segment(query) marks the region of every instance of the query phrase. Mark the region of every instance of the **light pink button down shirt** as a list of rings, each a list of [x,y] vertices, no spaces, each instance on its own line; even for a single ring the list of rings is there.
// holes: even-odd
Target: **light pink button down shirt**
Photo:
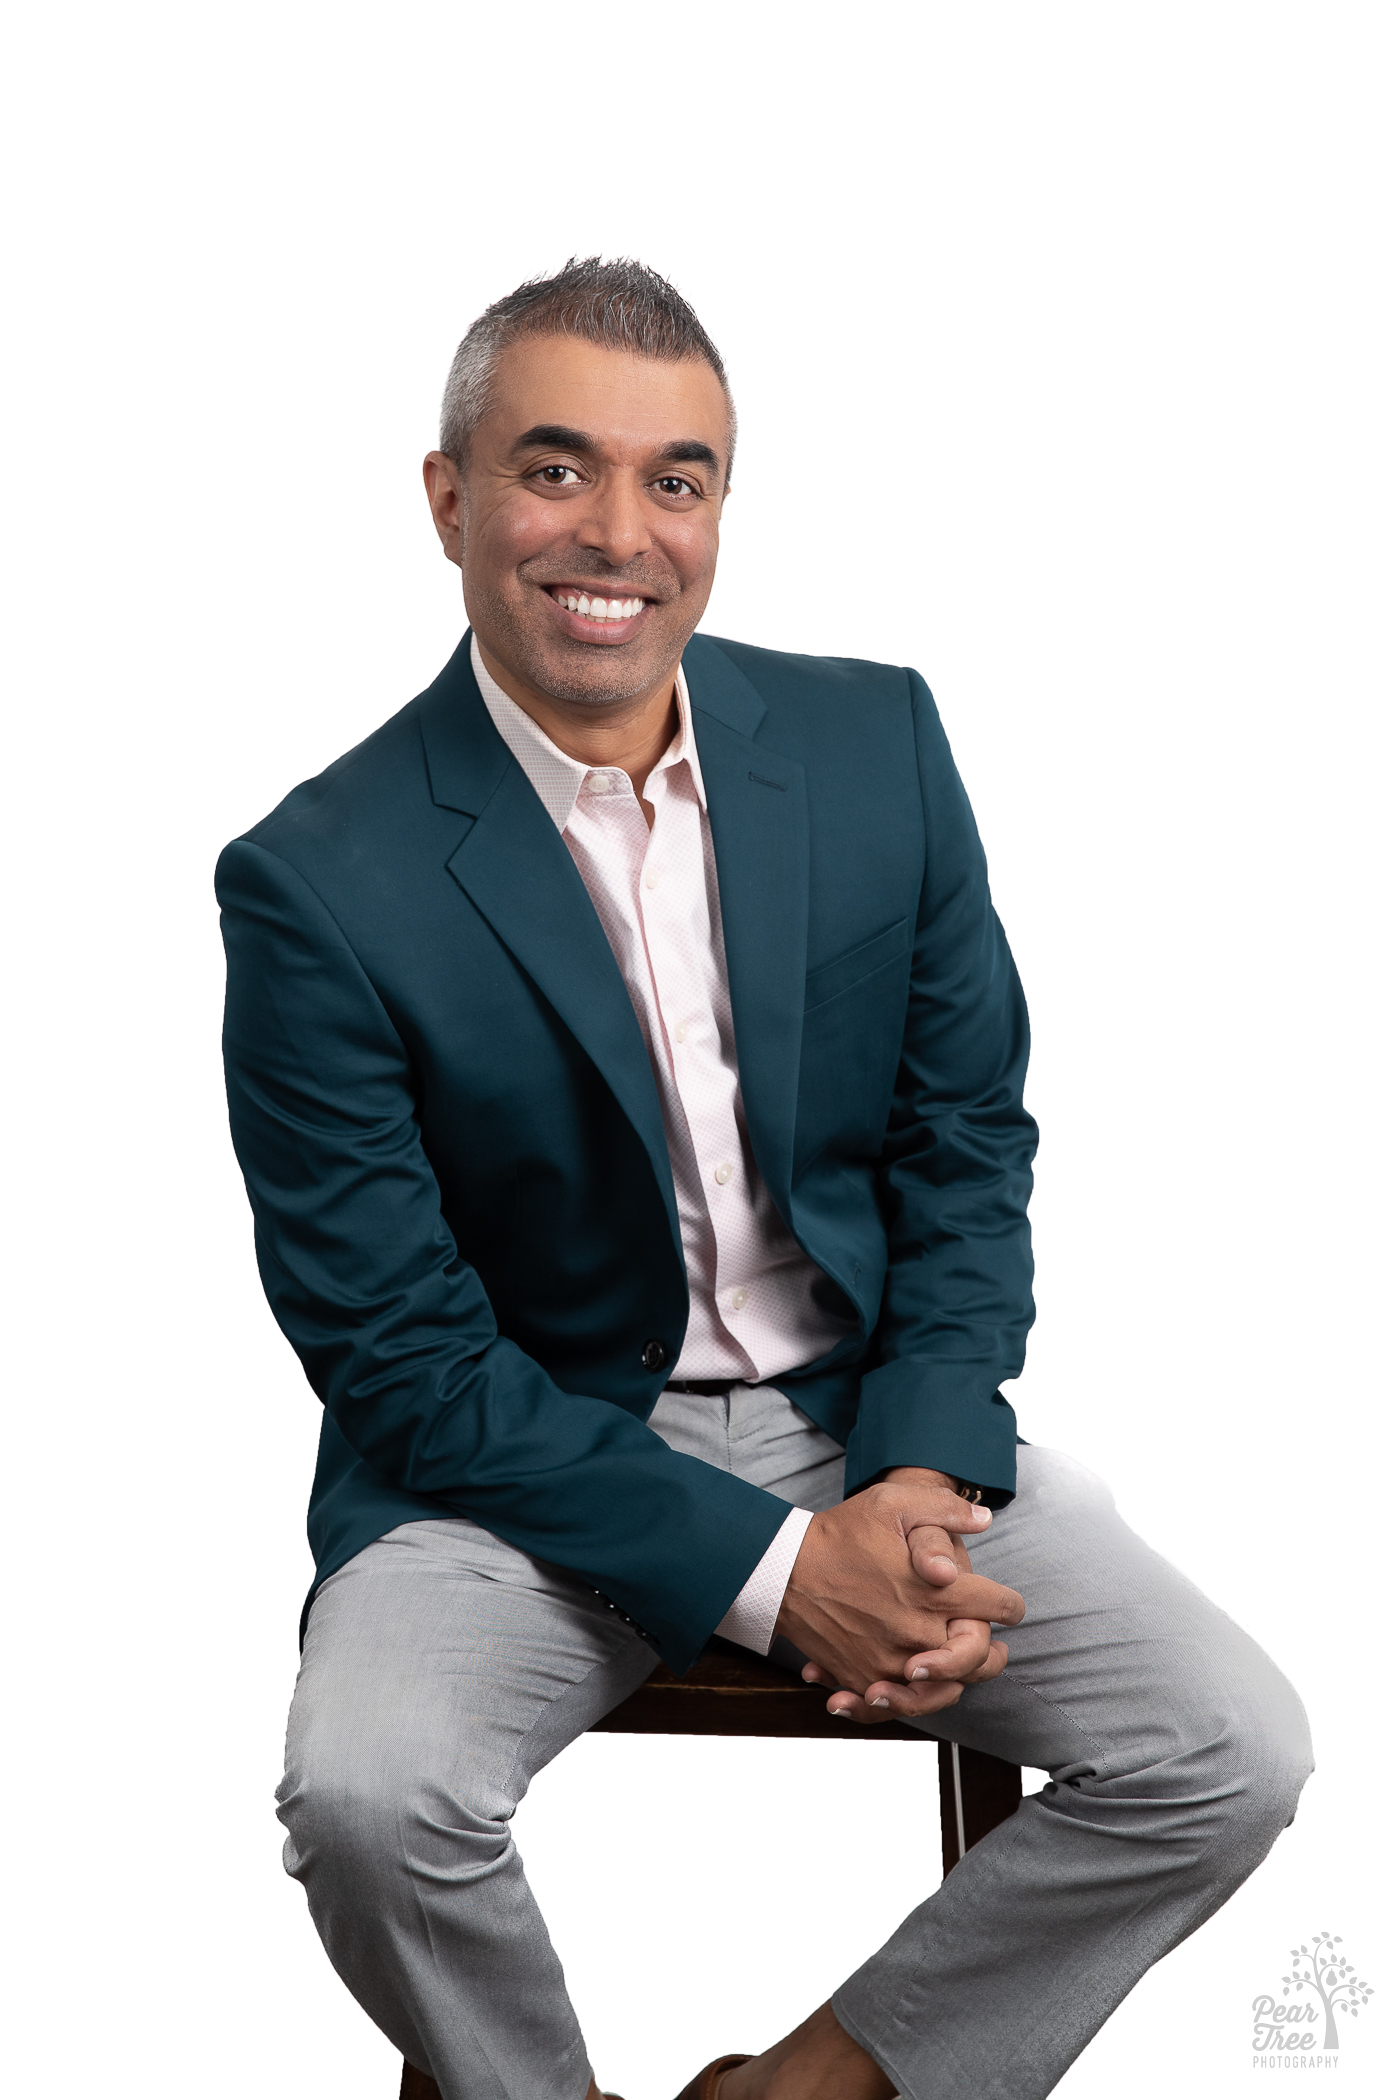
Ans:
[[[675,1377],[756,1383],[816,1359],[848,1332],[812,1295],[822,1275],[789,1234],[753,1160],[740,1091],[712,840],[684,673],[677,675],[678,732],[644,786],[655,817],[649,831],[628,774],[617,767],[592,768],[567,755],[490,679],[473,636],[472,665],[492,721],[535,788],[576,863],[614,953],[647,1046],[663,1115],[690,1293],[690,1315]],[[719,1630],[764,1653],[809,1513],[793,1511]]]

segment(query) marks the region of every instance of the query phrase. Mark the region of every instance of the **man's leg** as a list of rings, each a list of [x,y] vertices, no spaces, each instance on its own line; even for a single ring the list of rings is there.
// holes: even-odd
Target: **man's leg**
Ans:
[[[591,2083],[587,2054],[557,1960],[510,1834],[510,1817],[536,1771],[649,1676],[656,1654],[583,1584],[516,1551],[465,1519],[409,1523],[364,1550],[317,1592],[289,1724],[286,1776],[278,1795],[287,1869],[304,1883],[315,1922],[335,1968],[362,2006],[409,2061],[433,2075],[447,2100],[581,2100]]]
[[[723,2079],[723,2100],[879,2100],[893,2089],[911,2100],[1041,2100],[1144,1971],[1212,1914],[1260,1862],[1292,1814],[1312,1761],[1306,1719],[1288,1683],[1249,1637],[1120,1520],[1105,1484],[1071,1458],[1028,1446],[1018,1453],[1019,1494],[984,1534],[966,1540],[975,1568],[1015,1588],[1028,1603],[1023,1625],[1003,1632],[1011,1657],[1005,1673],[924,1724],[931,1733],[1050,1773],[1050,1784],[975,1848],[881,1950],[793,2035]],[[840,1451],[775,1391],[741,1389],[718,1403],[725,1435],[675,1406],[657,1425],[672,1440],[806,1508],[828,1507],[841,1497]],[[936,1816],[907,1839],[936,1855]],[[779,1642],[774,1657],[797,1669],[802,1659]]]
[[[1051,1772],[1051,1785],[976,1849],[890,1941],[791,2042],[726,2080],[726,2100],[784,2092],[853,2094],[841,2051],[852,2041],[912,2100],[981,2094],[1040,2100],[1143,1970],[1217,1908],[1268,1850],[1311,1766],[1305,1724],[1294,1695],[1251,1641],[1121,1523],[1102,1484],[1070,1459],[1026,1449],[1018,1498],[971,1547],[975,1563],[1028,1597],[1027,1621],[1008,1635],[1012,1666],[931,1724],[930,1731]],[[369,1549],[318,1593],[291,1725],[284,1801],[289,1869],[303,1878],[332,1960],[366,2008],[411,2060],[434,2072],[448,2100],[584,2093],[588,2065],[555,1959],[508,1836],[507,1817],[536,1769],[647,1676],[655,1657],[582,1586],[461,1522],[407,1526]],[[672,1443],[810,1508],[840,1499],[840,1452],[777,1393],[737,1391],[729,1400],[665,1395],[653,1425]],[[837,2081],[810,2076],[812,2054]]]
[[[969,1548],[975,1569],[1015,1587],[1027,1600],[1024,1624],[1007,1632],[1008,1670],[924,1725],[947,1739],[1049,1772],[1049,1783],[969,1853],[938,1890],[833,1997],[835,2017],[909,2100],[1041,2100],[1145,1970],[1206,1920],[1260,1863],[1292,1815],[1312,1761],[1306,1718],[1290,1686],[1250,1637],[1124,1524],[1101,1480],[1064,1455],[1030,1446],[1018,1453],[1018,1497]],[[737,2100],[764,2087],[737,2072],[724,2087]]]

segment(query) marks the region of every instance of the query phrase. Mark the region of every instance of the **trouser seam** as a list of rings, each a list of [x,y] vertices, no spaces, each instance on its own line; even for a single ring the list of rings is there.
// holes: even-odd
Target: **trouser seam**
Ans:
[[[864,2050],[897,2088],[900,2095],[908,2098],[901,2071],[881,2044],[842,2005],[843,1986],[832,1995],[831,2008],[839,2023]],[[967,2090],[985,2094],[986,2089],[975,2085],[972,2076],[963,2071],[949,2050],[944,2056],[942,2068],[951,2072]],[[904,2005],[913,1988],[913,1981],[891,2016],[892,2022],[898,2020]],[[993,2100],[993,2096],[987,2095],[985,2100]]]
[[[1057,1716],[1077,1737],[1093,1751],[1095,1760],[1111,1764],[1112,1753],[1108,1746],[1086,1728],[1076,1716],[1033,1684],[1016,1673],[1013,1664],[999,1682],[1003,1692],[1018,1694],[1035,1700],[1038,1705]],[[958,1715],[975,1716],[975,1708],[959,1706],[949,1711],[945,1725],[951,1724]],[[928,1732],[936,1736],[940,1734],[936,1722],[945,1718],[941,1716],[929,1717]],[[957,1743],[958,1737],[948,1736],[944,1740]],[[1003,1760],[1019,1762],[1014,1756]],[[961,1746],[973,1749],[975,1745],[967,1744]],[[1001,1751],[987,1753],[1002,1756]],[[1052,1769],[1036,1765],[1034,1769]]]
[[[1008,1680],[1009,1688],[1017,1690],[1036,1700],[1038,1704],[1057,1715],[1076,1735],[1093,1748],[1097,1759],[1110,1763],[1112,1754],[1108,1746],[1092,1733],[1069,1711],[1056,1700],[1041,1692],[1034,1683],[1012,1675]]]
[[[521,1777],[525,1751],[546,1715],[550,1713],[561,1698],[585,1685],[596,1672],[616,1662],[633,1642],[646,1646],[639,1636],[618,1627],[618,1637],[609,1654],[596,1660],[577,1678],[564,1685],[550,1697],[540,1701],[529,1728],[519,1736],[513,1761],[504,1778],[504,1790],[515,1798],[515,1806],[528,1790],[529,1779],[518,1790],[516,1782]]]

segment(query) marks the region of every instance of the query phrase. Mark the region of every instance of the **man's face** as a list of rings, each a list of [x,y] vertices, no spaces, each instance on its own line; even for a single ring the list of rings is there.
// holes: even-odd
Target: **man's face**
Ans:
[[[492,408],[472,435],[469,462],[460,477],[435,453],[425,469],[436,522],[450,558],[461,561],[466,612],[487,657],[539,695],[574,705],[621,706],[667,687],[682,650],[705,610],[715,570],[728,438],[727,405],[719,381],[704,360],[660,361],[559,336],[513,343],[497,362]]]

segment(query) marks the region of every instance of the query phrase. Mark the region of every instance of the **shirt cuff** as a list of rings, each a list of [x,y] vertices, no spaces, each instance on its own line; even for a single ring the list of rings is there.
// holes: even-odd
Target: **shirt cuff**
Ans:
[[[772,1643],[777,1617],[803,1538],[814,1513],[794,1507],[716,1630],[718,1635],[766,1657]]]

